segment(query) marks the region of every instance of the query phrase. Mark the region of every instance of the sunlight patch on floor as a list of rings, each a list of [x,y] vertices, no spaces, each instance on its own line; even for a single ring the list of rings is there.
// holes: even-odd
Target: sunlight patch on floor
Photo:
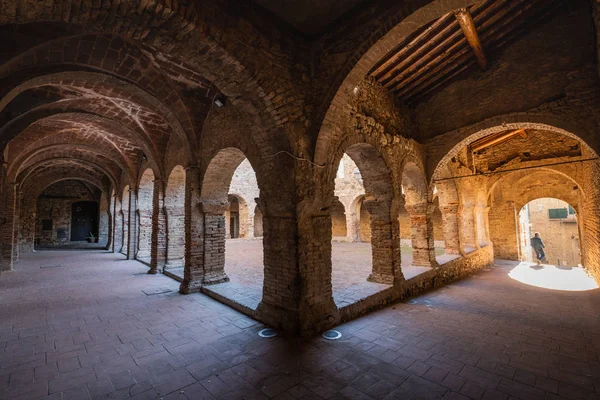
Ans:
[[[592,277],[588,276],[585,270],[580,267],[558,267],[551,265],[538,265],[527,262],[521,262],[514,268],[508,274],[511,278],[528,285],[555,290],[570,291],[585,291],[599,288],[598,285]]]

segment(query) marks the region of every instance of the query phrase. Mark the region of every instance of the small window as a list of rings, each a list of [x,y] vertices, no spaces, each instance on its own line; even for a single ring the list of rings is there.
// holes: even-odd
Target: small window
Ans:
[[[575,209],[573,207],[569,206],[568,208],[569,212],[569,215],[573,215],[576,214]]]
[[[568,217],[568,209],[566,208],[558,208],[554,209],[549,209],[549,218],[552,219],[563,219]]]
[[[43,219],[42,222],[42,230],[47,231],[49,231],[53,229],[53,220],[51,219]]]

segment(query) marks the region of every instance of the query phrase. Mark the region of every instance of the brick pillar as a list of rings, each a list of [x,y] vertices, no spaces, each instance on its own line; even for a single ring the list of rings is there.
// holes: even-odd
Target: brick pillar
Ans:
[[[409,214],[411,227],[411,235],[413,254],[413,260],[412,265],[417,266],[433,267],[437,266],[435,258],[433,226],[428,214],[428,203],[413,205],[406,205],[406,209]]]
[[[157,274],[160,269],[164,268],[167,255],[167,224],[164,200],[165,191],[164,186],[164,182],[161,180],[154,180],[154,184],[152,206],[152,225],[150,254],[150,267],[149,274]]]
[[[452,205],[440,206],[440,210],[442,215],[443,230],[444,234],[445,250],[446,254],[461,254],[458,223],[459,220],[458,215],[458,204],[450,204]]]
[[[225,249],[226,227],[227,223],[226,216],[227,204],[215,204],[203,203],[202,208],[204,219],[204,248],[203,271],[203,284],[208,285],[230,281],[225,272]]]
[[[394,284],[396,279],[403,280],[400,263],[400,244],[399,240],[394,240],[394,232],[391,215],[391,201],[368,199],[363,201],[363,205],[368,211],[370,215],[372,255],[372,272],[368,278],[369,281],[388,284]]]
[[[127,259],[134,259],[137,249],[137,240],[138,236],[137,233],[138,229],[137,212],[137,190],[130,189],[129,194],[128,224],[128,231],[127,229],[128,236],[127,247],[126,251]]]
[[[337,309],[333,300],[331,276],[331,218],[326,212],[309,204],[309,210],[302,205],[298,205],[298,215],[289,209],[289,205],[276,206],[268,201],[272,196],[264,194],[267,200],[259,199],[259,207],[263,215],[264,274],[263,297],[257,311],[261,319],[275,328],[290,332],[317,332],[339,318]]]
[[[113,229],[114,223],[114,211],[111,211],[111,208],[109,204],[108,217],[108,224],[107,241],[105,249],[108,250],[112,250],[114,246],[114,227]],[[113,199],[109,199],[110,202]]]
[[[199,167],[197,165],[186,168],[184,219],[185,233],[185,256],[184,279],[180,286],[180,292],[186,294],[200,291],[204,274],[203,268],[204,246],[204,227],[203,216],[200,211],[200,191],[201,183]]]
[[[14,232],[13,255],[13,261],[18,261],[19,257],[19,243],[20,221],[20,214],[21,210],[23,193],[18,189],[15,194],[15,201],[14,224]]]
[[[4,212],[0,221],[0,228],[1,249],[0,270],[3,271],[11,271],[13,268],[14,255],[13,254],[13,248],[15,241],[14,235],[15,231],[14,227],[15,221],[16,197],[16,184],[12,183],[7,183],[5,189],[3,206]]]
[[[20,219],[19,217],[20,224],[19,253],[29,253],[34,251],[34,245],[36,225],[36,199],[33,199],[31,195],[30,197],[23,199],[23,203],[20,212]]]
[[[346,211],[345,216],[346,214],[346,225],[347,233],[346,240],[349,242],[358,242],[360,235],[360,216],[355,212]]]

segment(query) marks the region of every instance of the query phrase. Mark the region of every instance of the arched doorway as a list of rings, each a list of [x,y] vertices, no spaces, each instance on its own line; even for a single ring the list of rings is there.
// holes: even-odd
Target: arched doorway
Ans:
[[[391,217],[393,193],[391,174],[382,156],[375,147],[367,143],[357,143],[349,146],[339,160],[339,164],[335,165],[334,198],[329,208],[331,220],[332,239],[337,239],[345,236],[345,240],[332,240],[332,284],[334,300],[339,308],[356,301],[356,293],[362,293],[365,297],[388,287],[393,283],[396,276],[401,274],[399,267],[399,243],[393,243],[393,231],[398,227]]]
[[[581,263],[579,229],[576,210],[567,202],[554,198],[540,198],[531,201],[524,205],[519,212],[519,244],[521,261],[536,262],[536,255],[530,239],[537,233],[543,242],[544,246],[543,251],[544,256],[540,262],[561,267],[572,267],[577,266]]]
[[[255,214],[250,216],[250,210],[257,210],[256,201],[260,196],[260,192],[254,169],[241,150],[234,148],[227,148],[219,151],[211,160],[204,175],[200,197],[205,231],[204,248],[205,284],[207,289],[227,298],[234,299],[249,308],[256,309],[262,299],[264,275],[263,242],[259,240],[236,240],[255,236]]]

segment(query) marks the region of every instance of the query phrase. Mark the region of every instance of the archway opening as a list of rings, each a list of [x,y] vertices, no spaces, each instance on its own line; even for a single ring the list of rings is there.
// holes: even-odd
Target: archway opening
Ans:
[[[164,270],[183,269],[185,264],[185,210],[186,170],[181,166],[175,166],[171,172],[167,181],[165,192],[165,213],[167,225],[167,252]]]
[[[435,261],[434,234],[432,219],[433,208],[428,201],[428,187],[422,170],[413,162],[408,162],[403,169],[401,185],[402,195],[401,201],[398,207],[398,217],[400,228],[400,240],[402,259],[402,267],[406,280],[429,270]]]
[[[349,147],[340,159],[334,182],[334,198],[330,206],[332,241],[332,286],[334,299],[338,307],[342,307],[387,288],[394,282],[395,270],[398,266],[398,245],[393,249],[392,241],[395,222],[391,219],[391,212],[393,193],[390,172],[383,158],[372,145],[360,143]]]
[[[138,233],[138,244],[137,248],[136,259],[145,263],[149,264],[151,260],[152,232],[153,226],[153,211],[154,181],[155,177],[152,169],[147,169],[142,176],[139,183],[137,205]]]
[[[264,275],[264,256],[262,236],[262,215],[257,204],[260,192],[254,168],[241,150],[233,148],[226,148],[217,153],[210,163],[204,176],[201,194],[201,201],[204,218],[205,239],[204,244],[205,252],[204,257],[205,273],[208,277],[208,289],[255,310],[262,299]],[[257,239],[255,233],[259,234]]]
[[[524,205],[519,212],[519,244],[521,261],[538,262],[567,269],[581,265],[579,229],[577,214],[574,208],[564,201],[554,198],[539,198]],[[541,240],[533,239],[536,232]],[[540,247],[540,241],[544,247]]]
[[[509,276],[518,281],[525,284],[548,289],[570,291],[580,291],[598,288],[597,284],[592,277],[588,275],[581,265],[580,231],[577,212],[573,206],[562,200],[554,198],[538,198],[527,203],[520,210],[518,216],[518,245],[521,262],[510,271]]]

